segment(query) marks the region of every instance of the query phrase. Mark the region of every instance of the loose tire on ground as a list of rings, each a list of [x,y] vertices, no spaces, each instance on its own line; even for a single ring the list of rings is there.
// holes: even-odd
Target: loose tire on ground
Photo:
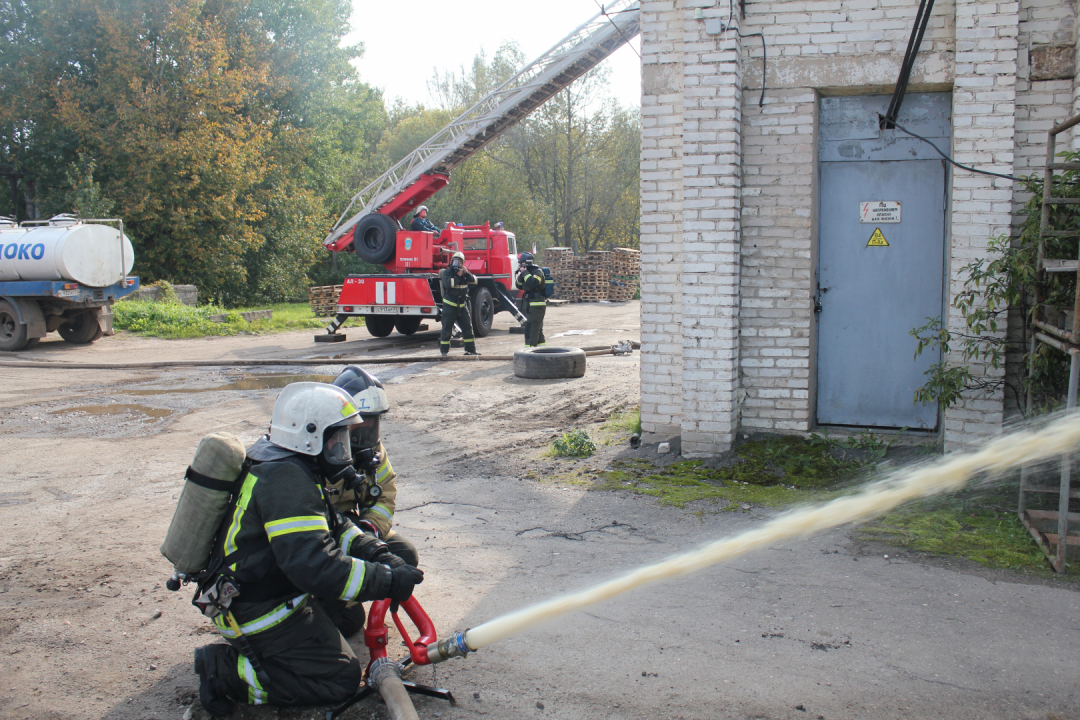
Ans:
[[[472,301],[473,319],[473,329],[475,337],[484,337],[489,334],[492,326],[494,315],[494,302],[490,291],[486,288],[481,287],[476,292]]]
[[[584,376],[586,368],[586,356],[584,351],[578,348],[544,346],[536,348],[525,348],[516,351],[514,355],[514,374],[518,377],[532,379],[576,378]]]
[[[25,324],[20,323],[13,307],[7,301],[0,301],[0,351],[14,352],[25,348],[30,344],[27,337],[27,328]]]
[[[57,329],[59,333],[66,342],[74,344],[90,344],[101,338],[102,332],[96,317],[93,313],[88,311],[79,313]]]
[[[380,338],[386,337],[394,330],[396,317],[385,315],[365,315],[365,324],[369,332],[372,336]]]
[[[390,260],[396,251],[396,234],[399,228],[398,223],[387,215],[373,213],[362,218],[354,228],[353,243],[354,250],[364,261],[374,264],[381,264]]]
[[[422,320],[422,316],[400,316],[395,321],[395,326],[398,332],[404,335],[413,335],[419,328]]]

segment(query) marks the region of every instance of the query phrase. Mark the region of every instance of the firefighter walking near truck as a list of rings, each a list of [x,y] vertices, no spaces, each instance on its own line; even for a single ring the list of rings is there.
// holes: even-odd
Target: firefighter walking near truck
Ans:
[[[545,292],[546,282],[546,277],[542,269],[535,265],[533,253],[524,252],[519,255],[519,268],[515,286],[523,291],[521,302],[521,309],[526,318],[524,329],[525,335],[525,346],[530,347],[538,347],[546,344],[543,332],[543,325],[547,304]]]
[[[439,276],[442,299],[442,328],[440,340],[440,351],[442,356],[448,355],[455,322],[461,329],[466,356],[480,355],[476,350],[472,324],[469,310],[468,297],[470,287],[477,284],[477,279],[465,266],[465,255],[460,251],[453,254],[450,266],[440,271]]]
[[[362,532],[335,508],[323,486],[341,481],[351,489],[357,485],[350,436],[361,418],[350,394],[330,384],[305,382],[288,385],[275,402],[269,436],[248,451],[250,467],[219,536],[220,575],[240,590],[214,618],[214,624],[229,643],[204,646],[195,651],[195,671],[200,677],[199,697],[203,706],[213,717],[229,714],[235,701],[251,704],[298,705],[337,703],[353,694],[362,679],[363,667],[332,620],[331,610],[338,602],[361,602],[389,598],[399,603],[408,599],[424,574],[390,552],[385,542]]]

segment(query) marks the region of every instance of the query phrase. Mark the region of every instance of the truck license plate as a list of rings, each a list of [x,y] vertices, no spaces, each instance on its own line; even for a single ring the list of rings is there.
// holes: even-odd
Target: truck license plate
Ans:
[[[79,295],[79,289],[72,289],[70,290],[60,290],[55,293],[55,296],[60,297],[75,297]]]
[[[379,314],[398,314],[398,308],[390,306],[374,306],[374,313]]]

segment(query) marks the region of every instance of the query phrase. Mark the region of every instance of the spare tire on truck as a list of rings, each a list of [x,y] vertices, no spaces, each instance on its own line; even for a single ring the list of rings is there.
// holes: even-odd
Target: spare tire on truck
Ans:
[[[586,368],[586,356],[584,351],[578,348],[541,346],[536,348],[530,347],[518,350],[514,354],[514,374],[518,377],[532,379],[576,378],[584,376]]]
[[[353,241],[354,252],[367,262],[373,264],[382,264],[392,259],[396,250],[396,234],[400,227],[396,221],[387,215],[376,213],[363,217],[354,228]]]

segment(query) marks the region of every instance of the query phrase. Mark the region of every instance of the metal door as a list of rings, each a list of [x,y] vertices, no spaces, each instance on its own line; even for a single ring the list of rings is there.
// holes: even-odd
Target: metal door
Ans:
[[[934,151],[922,142],[877,129],[876,111],[885,112],[889,97],[826,98],[822,102],[819,211],[817,423],[869,427],[936,428],[938,415],[937,404],[914,404],[914,393],[926,380],[924,374],[941,356],[932,350],[913,358],[917,342],[910,330],[942,314],[945,224],[945,167],[941,159],[926,159]],[[929,134],[948,147],[949,95],[943,94],[909,95],[899,122],[918,134]]]

